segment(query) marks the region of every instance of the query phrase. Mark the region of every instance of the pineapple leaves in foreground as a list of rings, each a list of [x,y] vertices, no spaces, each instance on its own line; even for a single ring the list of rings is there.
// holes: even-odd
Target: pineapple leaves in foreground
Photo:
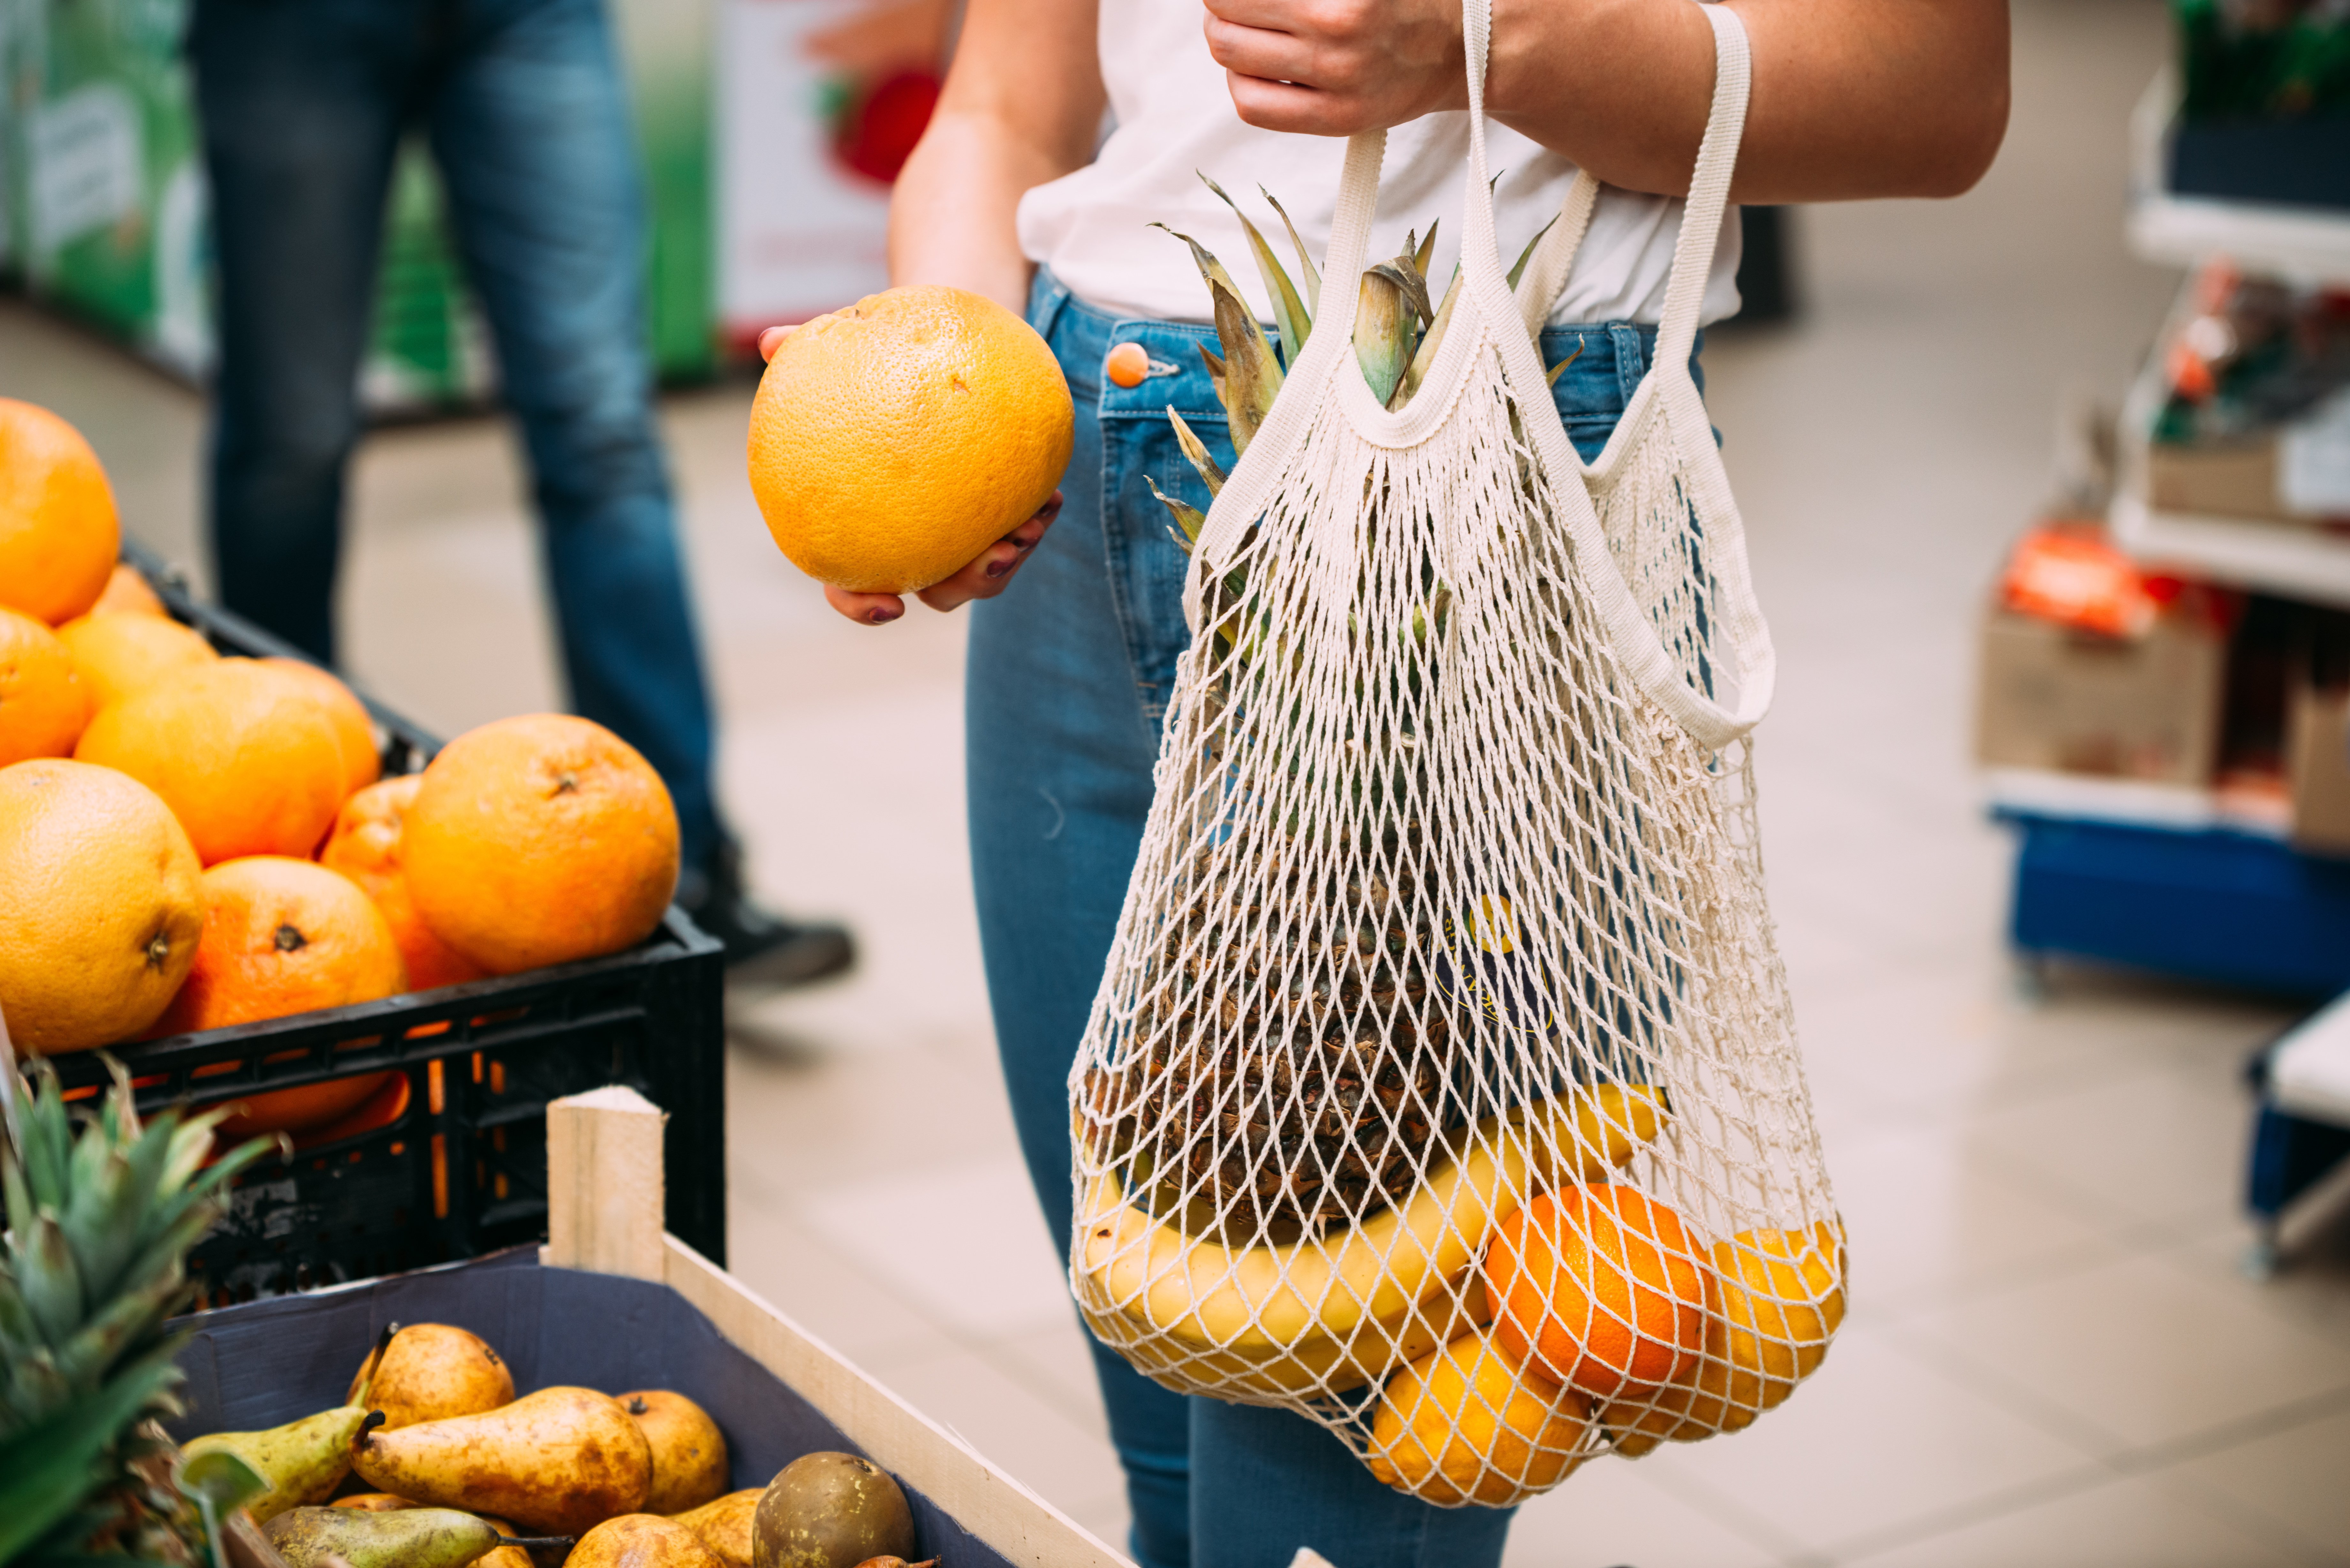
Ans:
[[[1558,219],[1555,214],[1529,241],[1506,275],[1506,281],[1512,289],[1515,289],[1537,246]]]
[[[1183,453],[1205,483],[1211,497],[1220,494],[1227,475],[1216,462],[1205,445],[1170,404],[1166,410]]]
[[[1304,286],[1305,301],[1310,314],[1318,316],[1320,309],[1320,276],[1308,250],[1285,211],[1269,191],[1260,184],[1260,192],[1280,217],[1296,252]]]
[[[115,1082],[105,1099],[76,1127],[54,1072],[41,1064],[28,1081],[12,1082],[15,1137],[0,1158],[10,1232],[0,1245],[0,1563],[69,1563],[202,1561],[208,1553],[183,1499],[133,1466],[156,1464],[157,1440],[141,1433],[141,1423],[175,1413],[177,1338],[165,1334],[166,1320],[186,1302],[185,1254],[222,1214],[227,1183],[283,1140],[256,1139],[204,1166],[218,1113],[182,1119],[175,1108],[141,1126],[126,1072],[109,1061]],[[13,1060],[0,1067],[14,1081]]]
[[[1226,202],[1240,221],[1271,301],[1285,365],[1294,369],[1310,334],[1313,317],[1262,233],[1216,182],[1201,172],[1198,175],[1214,194]]]

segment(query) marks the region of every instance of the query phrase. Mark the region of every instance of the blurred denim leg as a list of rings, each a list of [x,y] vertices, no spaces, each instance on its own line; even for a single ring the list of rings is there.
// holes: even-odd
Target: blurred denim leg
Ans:
[[[1499,1563],[1514,1511],[1474,1506],[1441,1510],[1391,1490],[1378,1481],[1336,1435],[1289,1412],[1194,1399],[1191,1403],[1192,1501],[1195,1546],[1191,1568],[1288,1568],[1299,1546],[1309,1546],[1339,1568],[1492,1568]]]
[[[1066,1080],[1103,965],[1148,807],[1157,732],[1141,706],[1107,568],[1101,508],[1102,433],[1087,381],[1098,371],[1097,344],[1064,358],[1077,405],[1075,453],[1065,483],[1065,507],[1006,595],[972,606],[967,695],[966,772],[975,888],[1000,1056],[1024,1156],[1049,1229],[1066,1258],[1072,1216]],[[1088,1335],[1113,1438],[1125,1469],[1133,1525],[1129,1549],[1142,1568],[1183,1568],[1190,1561],[1187,1399],[1154,1386]]]
[[[218,253],[220,349],[208,509],[221,602],[325,661],[335,656],[332,604],[347,460],[359,430],[355,381],[367,331],[388,180],[420,53],[404,4],[197,0],[189,36]]]
[[[504,399],[518,417],[531,467],[567,680],[577,711],[611,729],[644,753],[670,786],[681,816],[685,867],[697,873],[709,866],[721,838],[712,790],[712,722],[654,411],[640,292],[646,238],[632,130],[608,18],[598,0],[475,0],[463,6],[425,120],[449,198],[456,242],[494,331]]]

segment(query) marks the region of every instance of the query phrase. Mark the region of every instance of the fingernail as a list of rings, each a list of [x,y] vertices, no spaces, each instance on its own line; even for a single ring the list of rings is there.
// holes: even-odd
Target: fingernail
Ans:
[[[868,612],[868,622],[877,626],[886,624],[896,618],[897,612],[883,607],[877,607]]]
[[[989,564],[985,569],[984,576],[990,579],[998,579],[1008,574],[1012,568],[1013,563],[1004,561],[995,561]]]
[[[1038,540],[1033,538],[1024,539],[1015,535],[1009,540],[1016,551],[1024,553],[1033,548]]]

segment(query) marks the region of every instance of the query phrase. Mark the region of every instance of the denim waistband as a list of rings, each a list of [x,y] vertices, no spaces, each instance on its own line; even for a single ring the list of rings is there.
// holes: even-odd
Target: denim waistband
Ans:
[[[1032,287],[1027,318],[1052,348],[1069,381],[1073,399],[1093,409],[1100,420],[1161,419],[1170,406],[1189,422],[1222,422],[1225,417],[1199,348],[1217,349],[1217,335],[1211,326],[1114,315],[1078,299],[1046,268],[1039,267]],[[1546,368],[1575,354],[1574,364],[1556,382],[1553,395],[1579,447],[1594,426],[1619,419],[1649,364],[1658,328],[1650,325],[1620,321],[1545,327],[1541,336],[1541,352]],[[1109,349],[1127,341],[1140,344],[1149,358],[1147,377],[1134,388],[1118,387],[1102,373]],[[1692,355],[1693,371],[1703,345],[1701,333]],[[1278,344],[1278,333],[1267,327],[1267,336]]]

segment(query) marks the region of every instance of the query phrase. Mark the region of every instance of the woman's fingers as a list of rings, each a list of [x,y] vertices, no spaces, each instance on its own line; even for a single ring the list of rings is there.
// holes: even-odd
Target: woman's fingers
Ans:
[[[780,345],[796,329],[796,326],[775,326],[762,330],[757,338],[757,350],[763,361],[770,361]]]
[[[1062,508],[1063,497],[1056,490],[1043,508],[949,578],[920,592],[917,597],[933,610],[951,611],[966,603],[1001,593],[1034,550]],[[880,626],[899,618],[905,608],[901,596],[888,594],[858,593],[828,585],[825,589],[826,599],[837,613],[860,624]]]
[[[933,610],[950,611],[973,600],[993,597],[1003,591],[1041,539],[1060,510],[1063,499],[1058,490],[1038,512],[951,577],[920,592],[918,597]]]
[[[860,624],[876,626],[887,624],[902,617],[905,607],[901,597],[891,594],[858,593],[827,585],[824,591],[827,603],[839,614]]]
[[[1465,101],[1459,5],[1452,0],[1206,0],[1203,30],[1211,57],[1225,69],[1236,110],[1245,123],[1281,131],[1331,135],[1388,127]]]

